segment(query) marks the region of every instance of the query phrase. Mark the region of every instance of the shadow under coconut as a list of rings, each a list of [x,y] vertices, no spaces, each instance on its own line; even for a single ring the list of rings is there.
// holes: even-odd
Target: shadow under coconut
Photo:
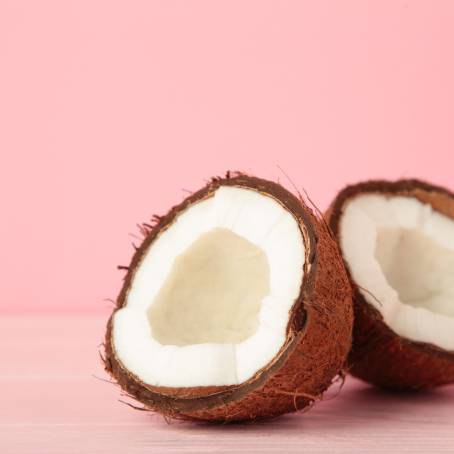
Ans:
[[[343,418],[347,418],[351,426],[366,423],[370,426],[376,425],[381,427],[385,424],[394,425],[401,423],[417,424],[437,424],[445,415],[447,420],[451,420],[451,416],[454,412],[454,386],[446,386],[430,390],[418,391],[395,391],[378,388],[351,378],[352,384],[343,396],[343,405],[342,412]],[[328,417],[326,423],[331,422]]]
[[[343,389],[336,396],[336,392],[328,391],[324,400],[316,403],[312,409],[267,420],[244,423],[231,423],[227,424],[175,422],[169,425],[193,433],[207,433],[238,434],[254,436],[266,433],[268,437],[274,434],[280,436],[311,435],[320,436],[344,434],[348,431],[355,431],[361,433],[368,433],[379,428],[394,426],[399,423],[408,424],[418,423],[435,424],[440,416],[452,414],[454,406],[454,385],[427,391],[415,392],[394,392],[377,388],[349,377]]]
[[[401,390],[403,391],[375,387],[371,385],[366,385],[359,389],[355,390],[353,394],[358,396],[359,399],[365,399],[370,403],[377,401],[383,402],[381,401],[393,402],[397,404],[404,404],[407,402],[422,404],[430,404],[445,403],[450,401],[452,406],[454,403],[454,385],[450,385],[433,389],[423,390]]]
[[[218,424],[170,421],[168,425],[160,415],[137,411],[136,421],[141,423],[133,426],[133,436],[128,432],[132,448],[156,449],[168,452],[181,452],[183,445],[188,452],[197,453],[207,452],[230,453],[274,453],[278,452],[293,453],[309,452],[318,453],[335,452],[350,453],[355,446],[360,448],[357,452],[395,452],[396,443],[408,447],[408,452],[451,452],[446,442],[452,439],[452,420],[454,405],[454,386],[427,392],[407,394],[392,393],[377,389],[349,377],[342,391],[336,396],[337,389],[328,392],[326,400],[317,403],[310,411],[291,414],[270,420],[251,423]]]

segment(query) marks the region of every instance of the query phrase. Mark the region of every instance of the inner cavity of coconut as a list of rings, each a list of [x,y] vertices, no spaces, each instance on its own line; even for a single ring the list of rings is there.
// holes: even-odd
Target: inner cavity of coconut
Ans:
[[[299,295],[302,281],[305,256],[304,240],[299,225],[294,216],[272,197],[247,188],[222,186],[208,197],[191,205],[168,226],[146,250],[133,276],[124,307],[114,314],[112,340],[116,355],[125,367],[145,383],[156,386],[179,387],[233,385],[245,382],[274,359],[285,342],[288,322],[291,309]]]
[[[454,350],[454,221],[432,209],[430,205],[421,202],[415,198],[399,196],[385,196],[376,194],[358,195],[346,205],[340,224],[340,239],[343,256],[348,264],[353,280],[357,283],[364,298],[380,311],[387,325],[401,336],[416,341],[430,343],[447,350]]]
[[[163,345],[187,345],[203,343],[239,343],[256,333],[258,325],[258,316],[262,300],[269,294],[269,270],[267,258],[262,249],[227,229],[216,228],[202,235],[182,254],[176,258],[170,273],[148,312],[150,325],[154,338]]]

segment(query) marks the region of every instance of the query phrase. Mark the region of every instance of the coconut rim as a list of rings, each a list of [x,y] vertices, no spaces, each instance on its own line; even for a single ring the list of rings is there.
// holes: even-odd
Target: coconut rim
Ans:
[[[197,191],[169,210],[167,214],[159,218],[139,247],[135,251],[125,276],[123,285],[118,296],[115,309],[109,318],[106,335],[106,360],[112,370],[111,358],[113,358],[118,366],[121,378],[117,377],[119,382],[132,382],[148,391],[149,397],[156,406],[170,404],[182,411],[196,411],[218,405],[220,401],[228,402],[240,399],[263,385],[275,373],[279,370],[300,342],[310,321],[310,316],[305,307],[305,301],[310,299],[314,289],[317,261],[316,251],[317,239],[310,210],[292,193],[277,183],[237,172],[227,172],[226,176],[213,178],[206,186]],[[299,294],[291,307],[287,324],[285,342],[273,359],[260,369],[249,379],[240,384],[221,386],[173,387],[161,387],[147,384],[126,368],[116,354],[112,335],[114,314],[125,305],[128,293],[136,271],[140,268],[142,259],[150,246],[174,221],[176,217],[196,203],[211,197],[220,186],[230,186],[253,190],[275,200],[294,217],[302,234],[305,246],[305,255],[304,272],[301,282]]]
[[[415,198],[423,203],[431,205],[433,210],[450,218],[454,223],[454,216],[441,211],[433,205],[433,203],[420,197],[418,191],[425,193],[430,193],[443,196],[450,200],[454,207],[454,193],[443,187],[431,184],[425,181],[416,179],[402,179],[397,181],[379,180],[371,180],[347,186],[338,193],[327,212],[328,224],[339,245],[339,225],[343,212],[345,206],[348,201],[361,194],[378,194],[386,197],[393,196],[401,196],[411,198]],[[352,284],[353,296],[353,300],[361,304],[362,308],[366,311],[366,315],[381,325],[381,329],[384,334],[389,337],[398,337],[401,343],[422,352],[437,356],[454,362],[454,351],[444,349],[431,343],[416,341],[410,339],[399,335],[385,322],[380,311],[367,301],[361,292],[361,287],[356,284],[351,275],[349,265],[345,260],[343,254],[342,249],[339,247],[349,279]]]

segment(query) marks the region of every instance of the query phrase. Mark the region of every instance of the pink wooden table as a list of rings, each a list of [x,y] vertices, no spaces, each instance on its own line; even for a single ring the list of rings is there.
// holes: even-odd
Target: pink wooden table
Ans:
[[[339,397],[321,403],[308,413],[286,416],[271,422],[254,425],[214,426],[176,422],[168,424],[159,416],[136,411],[119,402],[121,398],[119,389],[92,376],[105,377],[98,359],[97,346],[102,340],[105,320],[98,317],[11,317],[3,316],[0,321],[0,373],[1,389],[0,424],[0,454],[19,453],[159,453],[249,452],[364,453],[454,453],[454,386],[432,392],[416,395],[392,395],[376,390],[349,378]]]

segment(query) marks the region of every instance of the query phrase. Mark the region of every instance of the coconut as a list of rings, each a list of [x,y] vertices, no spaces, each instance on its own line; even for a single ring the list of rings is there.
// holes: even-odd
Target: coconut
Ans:
[[[307,206],[278,184],[242,174],[228,175],[224,178],[215,178],[206,186],[144,228],[145,238],[133,257],[114,311],[108,323],[105,344],[105,367],[126,393],[143,404],[144,408],[175,418],[224,422],[261,419],[301,409],[316,401],[342,371],[351,343],[353,313],[350,286],[337,246],[325,224],[318,219]]]
[[[339,243],[353,288],[355,320],[352,351],[349,359],[352,375],[382,387],[396,389],[424,389],[454,382],[454,195],[446,189],[416,180],[401,180],[396,182],[372,181],[349,186],[338,194],[326,216],[329,224]]]

